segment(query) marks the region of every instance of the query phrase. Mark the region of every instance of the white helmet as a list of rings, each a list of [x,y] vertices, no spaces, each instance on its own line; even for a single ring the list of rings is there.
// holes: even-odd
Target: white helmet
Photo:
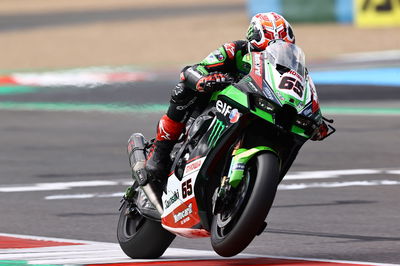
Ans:
[[[253,49],[256,50],[261,51],[265,49],[270,41],[276,39],[281,39],[287,42],[291,43],[295,43],[295,37],[292,28],[288,22],[280,15],[276,13],[272,12],[266,13],[260,13],[255,15],[251,20],[250,25],[248,29],[246,37],[250,44]]]

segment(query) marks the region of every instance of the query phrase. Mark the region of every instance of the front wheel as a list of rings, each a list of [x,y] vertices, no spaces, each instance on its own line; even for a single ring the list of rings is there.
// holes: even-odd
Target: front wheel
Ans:
[[[125,201],[122,207],[118,223],[117,234],[118,241],[122,250],[123,250],[125,254],[134,259],[152,259],[160,257],[163,254],[175,237],[175,235],[169,232],[162,227],[160,222],[151,220],[144,217],[134,208],[132,208],[132,203]]]
[[[264,221],[272,205],[279,182],[279,161],[276,155],[272,153],[262,153],[251,159],[246,166],[243,179],[239,186],[236,188],[230,203],[213,218],[211,230],[211,243],[214,250],[220,255],[226,257],[234,256],[246,248],[263,227]]]

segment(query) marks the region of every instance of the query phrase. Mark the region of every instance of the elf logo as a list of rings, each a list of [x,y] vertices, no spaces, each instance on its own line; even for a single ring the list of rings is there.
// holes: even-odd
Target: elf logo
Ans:
[[[226,116],[231,112],[232,108],[232,107],[224,102],[223,102],[220,100],[219,99],[216,103],[216,107],[217,111],[221,113],[225,116]]]

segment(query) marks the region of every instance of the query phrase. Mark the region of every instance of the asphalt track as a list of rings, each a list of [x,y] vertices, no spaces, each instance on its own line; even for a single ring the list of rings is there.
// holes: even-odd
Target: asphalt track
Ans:
[[[163,113],[159,111],[139,112],[94,112],[72,111],[14,110],[0,110],[0,169],[1,233],[31,235],[116,243],[116,228],[120,195],[130,182],[128,161],[125,151],[127,138],[134,132],[142,132],[149,137],[153,137],[156,122]],[[400,179],[400,122],[398,114],[380,115],[331,114],[338,132],[324,142],[310,142],[305,145],[293,166],[287,180],[283,182],[267,221],[268,225],[264,233],[255,239],[245,252],[253,254],[278,256],[400,264],[400,209],[399,205]],[[169,76],[149,81],[87,88],[69,87],[47,87],[31,93],[14,95],[6,94],[0,96],[1,102],[31,102],[130,103],[135,104],[144,103],[165,104],[175,79]],[[320,86],[319,91],[322,106],[398,107],[398,87]],[[191,240],[176,238],[171,247],[199,250],[212,250],[208,239]]]

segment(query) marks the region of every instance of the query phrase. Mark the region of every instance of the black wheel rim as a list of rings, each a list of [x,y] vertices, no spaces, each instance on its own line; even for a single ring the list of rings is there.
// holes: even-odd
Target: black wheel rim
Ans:
[[[235,199],[230,208],[216,215],[216,232],[219,238],[225,238],[232,230],[240,217],[242,212],[246,205],[249,197],[251,193],[249,193],[252,189],[251,175],[253,174],[252,168],[246,168],[243,179],[239,186],[236,190],[236,195]]]
[[[136,234],[140,229],[143,225],[145,221],[145,218],[135,209],[137,208],[131,208],[130,206],[126,206],[129,211],[129,213],[125,215],[123,226],[124,230],[123,231],[124,235],[126,238],[130,238]]]

